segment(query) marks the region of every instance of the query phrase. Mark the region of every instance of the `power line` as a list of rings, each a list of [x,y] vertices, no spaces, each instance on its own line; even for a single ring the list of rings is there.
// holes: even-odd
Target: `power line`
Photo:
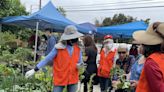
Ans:
[[[88,11],[103,11],[116,10],[124,10],[131,9],[129,10],[134,9],[141,9],[146,8],[144,9],[149,8],[163,8],[164,6],[164,5],[161,5],[157,6],[150,6],[136,7],[128,7],[122,8],[118,8],[104,9],[97,9],[83,10],[66,10],[66,12],[75,12]]]
[[[135,3],[125,4],[123,5],[135,5],[142,4],[140,5],[145,4],[150,4],[148,5],[157,4],[163,4],[164,2],[159,2],[155,1],[157,2],[145,2],[141,3],[143,2],[139,3]],[[95,8],[96,7],[97,9],[97,6],[89,6],[85,7],[76,7],[76,9],[81,8]],[[110,7],[113,6],[120,6],[118,5],[110,5]],[[108,7],[106,6],[102,5],[104,6],[98,6],[101,7]],[[66,8],[69,9],[74,9],[72,8]],[[109,6],[109,5],[108,4],[108,6]]]
[[[127,3],[131,3],[140,2],[144,2],[148,1],[146,2],[155,1],[153,0],[134,0],[136,1],[131,1],[123,2],[119,2],[107,3],[94,4],[79,5],[69,6],[62,6],[65,7],[76,7],[87,6],[91,6],[100,5],[111,4],[115,4],[122,3],[120,4]]]

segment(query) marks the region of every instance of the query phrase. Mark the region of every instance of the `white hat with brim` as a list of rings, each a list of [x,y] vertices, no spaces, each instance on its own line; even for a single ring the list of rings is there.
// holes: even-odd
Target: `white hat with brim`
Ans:
[[[76,27],[72,25],[70,25],[66,27],[63,34],[62,35],[60,39],[60,41],[67,40],[75,39],[80,37],[84,35],[83,34],[79,32],[78,32]]]
[[[164,39],[161,37],[160,36],[159,34],[158,34],[154,31],[152,26],[154,25],[150,25],[147,29],[146,31],[142,30],[134,32],[133,35],[134,40],[135,40],[141,44],[148,45],[157,45],[162,43]],[[162,32],[160,33],[164,34],[164,24],[160,24],[158,28],[157,28],[159,32]]]

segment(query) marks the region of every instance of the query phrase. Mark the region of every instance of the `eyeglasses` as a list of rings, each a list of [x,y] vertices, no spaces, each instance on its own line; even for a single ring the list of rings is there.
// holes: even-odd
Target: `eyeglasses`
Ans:
[[[121,52],[118,52],[118,54],[125,54],[127,52],[123,51],[119,51]]]

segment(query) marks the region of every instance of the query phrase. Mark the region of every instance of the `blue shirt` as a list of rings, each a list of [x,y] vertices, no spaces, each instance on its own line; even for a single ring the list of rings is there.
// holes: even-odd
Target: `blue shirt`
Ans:
[[[130,80],[137,80],[138,81],[140,77],[144,64],[140,64],[138,63],[139,59],[133,64],[133,65],[131,69],[131,73]],[[141,59],[141,56],[140,57]]]
[[[56,39],[54,35],[53,35],[49,37],[48,38],[47,45],[47,49],[45,53],[45,55],[48,55],[54,47],[54,46],[56,43]]]
[[[42,60],[37,64],[37,68],[39,69],[43,67],[49,62],[53,62],[54,57],[57,55],[57,49],[55,48],[53,48],[51,52]],[[73,47],[68,45],[67,46],[66,48],[68,49],[69,55],[72,55],[73,51]],[[80,50],[80,54],[78,64],[82,64],[83,63],[82,58],[82,53]]]

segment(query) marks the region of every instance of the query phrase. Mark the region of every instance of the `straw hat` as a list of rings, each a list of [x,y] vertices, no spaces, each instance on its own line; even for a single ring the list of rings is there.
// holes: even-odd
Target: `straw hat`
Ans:
[[[62,35],[60,39],[60,41],[69,40],[78,38],[82,36],[83,36],[83,34],[79,32],[78,31],[76,27],[72,25],[67,26],[64,30],[64,33]]]
[[[104,43],[109,42],[113,42],[113,38],[112,35],[107,35],[105,36],[104,37]]]
[[[161,44],[164,40],[164,23],[158,22],[156,22],[152,24],[146,29],[148,30],[144,31],[142,30],[134,32],[133,34],[133,38],[138,42],[142,44],[149,45],[154,45]]]
[[[134,40],[133,39],[132,44],[141,44],[139,41]]]

